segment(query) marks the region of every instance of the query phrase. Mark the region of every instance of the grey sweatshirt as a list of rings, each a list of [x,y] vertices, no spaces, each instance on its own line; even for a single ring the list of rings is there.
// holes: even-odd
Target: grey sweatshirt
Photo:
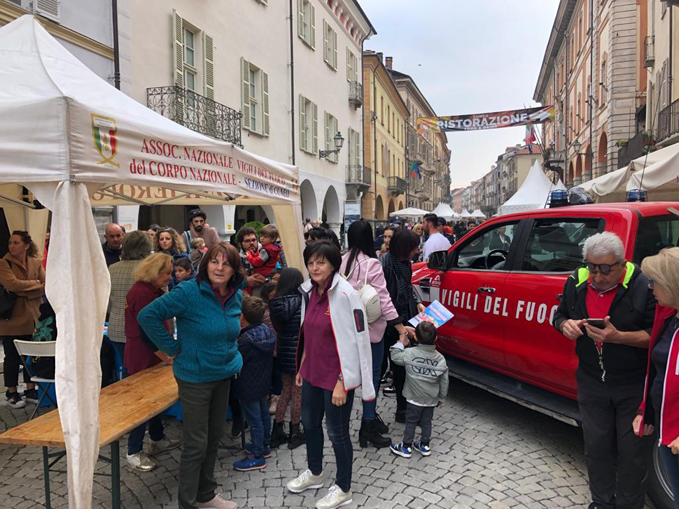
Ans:
[[[390,348],[391,359],[395,364],[405,366],[406,378],[403,395],[407,400],[413,401],[423,406],[435,406],[446,399],[449,384],[448,377],[448,368],[445,358],[436,349],[434,345],[421,345],[411,348],[405,349],[402,343],[398,342]]]

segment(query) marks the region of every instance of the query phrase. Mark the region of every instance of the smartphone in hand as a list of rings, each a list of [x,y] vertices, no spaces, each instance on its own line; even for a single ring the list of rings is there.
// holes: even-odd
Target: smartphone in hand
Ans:
[[[589,318],[585,320],[588,324],[599,329],[603,329],[606,327],[604,319],[595,319]]]

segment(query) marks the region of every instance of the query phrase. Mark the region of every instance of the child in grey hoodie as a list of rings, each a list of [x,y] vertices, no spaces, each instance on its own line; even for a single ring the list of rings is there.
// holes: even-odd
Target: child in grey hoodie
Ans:
[[[390,446],[391,453],[407,458],[411,457],[413,447],[425,457],[431,454],[430,442],[434,409],[444,401],[448,390],[448,370],[446,360],[435,348],[436,328],[431,322],[421,322],[416,329],[416,335],[418,346],[406,349],[409,340],[404,336],[390,349],[391,359],[395,364],[405,366],[406,372],[406,378],[403,394],[407,401],[406,424],[403,442],[398,444],[394,443]],[[421,440],[413,443],[415,429],[418,423],[421,429]]]

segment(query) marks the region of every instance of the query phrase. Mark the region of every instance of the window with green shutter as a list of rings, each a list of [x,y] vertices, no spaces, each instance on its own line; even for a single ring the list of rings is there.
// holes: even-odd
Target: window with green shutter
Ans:
[[[298,35],[311,49],[315,49],[315,9],[310,0],[298,0]]]
[[[339,130],[338,120],[331,114],[325,111],[325,150],[335,150],[334,139],[335,135]],[[326,158],[333,163],[338,163],[339,158],[337,151]]]
[[[301,95],[299,97],[299,145],[301,150],[310,154],[314,154],[318,152],[317,139],[317,106],[311,100]]]
[[[241,58],[242,66],[242,119],[243,127],[253,133],[269,137],[270,131],[269,102],[269,81],[268,74],[253,64]]]
[[[337,34],[328,23],[324,19],[324,60],[329,66],[335,70],[337,70]]]

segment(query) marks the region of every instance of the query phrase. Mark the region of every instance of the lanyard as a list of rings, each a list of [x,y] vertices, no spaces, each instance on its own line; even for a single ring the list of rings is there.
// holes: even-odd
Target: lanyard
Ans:
[[[597,352],[599,365],[602,371],[601,379],[603,383],[604,381],[605,383],[606,370],[604,366],[603,359],[603,343],[600,343],[594,340],[592,341],[594,342]]]

